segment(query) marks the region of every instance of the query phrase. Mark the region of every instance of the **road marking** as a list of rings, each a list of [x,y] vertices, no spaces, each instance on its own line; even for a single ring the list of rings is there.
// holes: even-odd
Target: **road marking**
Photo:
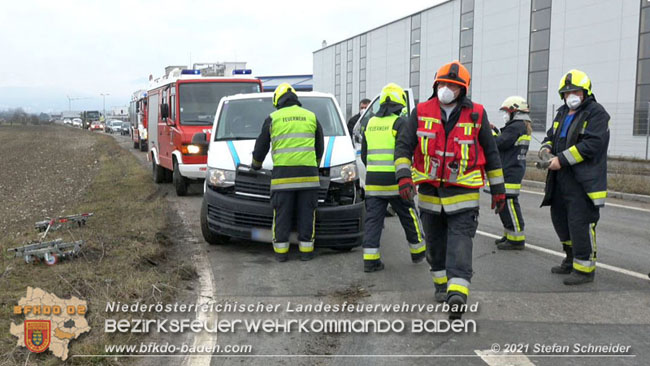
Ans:
[[[510,353],[496,352],[492,350],[475,350],[474,352],[484,361],[490,366],[536,366],[529,359],[529,358],[522,354]]]
[[[199,289],[196,304],[210,304],[215,303],[214,296],[216,292],[216,286],[212,270],[205,255],[194,255],[194,261],[199,277]],[[204,330],[194,336],[193,347],[214,347],[217,341],[217,337],[216,333],[209,333]],[[206,355],[187,355],[183,363],[184,366],[210,366],[212,355],[208,354]],[[217,320],[217,312],[206,312],[197,311],[195,318],[203,324],[215,324]]]
[[[648,275],[618,267],[598,262],[596,267],[605,269],[636,278],[643,280],[648,280]],[[566,253],[548,249],[543,247],[531,244],[527,242],[526,247],[537,251],[556,256],[564,258]],[[496,239],[499,239],[503,236],[496,235],[483,231],[477,230],[477,233],[481,235]]]
[[[646,209],[638,207],[630,206],[623,205],[606,202],[605,207],[609,206],[627,209],[650,213],[650,209]],[[540,192],[525,190],[520,190],[520,192],[538,195],[544,196],[544,193]]]

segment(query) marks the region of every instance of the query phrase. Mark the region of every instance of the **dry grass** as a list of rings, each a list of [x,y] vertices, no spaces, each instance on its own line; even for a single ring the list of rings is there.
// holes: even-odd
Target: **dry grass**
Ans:
[[[174,257],[175,243],[163,239],[169,219],[164,200],[150,181],[149,172],[143,169],[129,152],[123,151],[111,137],[91,134],[93,142],[93,152],[88,151],[85,163],[92,164],[96,159],[98,168],[81,177],[91,180],[76,201],[52,201],[59,205],[65,205],[68,214],[75,212],[95,212],[86,227],[65,232],[52,232],[48,238],[83,238],[86,243],[79,257],[48,267],[44,265],[29,265],[8,255],[5,249],[16,246],[38,236],[31,225],[44,217],[39,216],[9,224],[0,239],[0,326],[0,365],[24,364],[29,352],[29,365],[43,365],[60,364],[59,360],[48,353],[32,354],[23,347],[16,347],[16,338],[8,333],[10,322],[21,323],[24,318],[12,315],[12,307],[24,294],[27,286],[39,287],[64,299],[73,295],[88,301],[89,309],[87,317],[92,330],[70,344],[70,354],[104,354],[103,344],[112,343],[127,343],[134,340],[124,336],[106,335],[102,330],[106,315],[104,311],[107,301],[133,302],[137,301],[154,303],[173,299],[182,280],[194,278],[193,267],[186,262]],[[69,358],[66,365],[105,365],[119,364],[107,358]],[[30,138],[23,144],[30,145],[47,144],[47,134],[14,133],[13,139]],[[42,180],[36,184],[42,189],[55,191],[56,182]],[[59,172],[73,168],[55,160],[51,169]],[[22,159],[21,155],[11,151],[3,151],[0,143],[0,156]],[[69,135],[69,144],[75,144],[76,132]],[[11,132],[3,128],[0,134]],[[57,210],[49,207],[45,213]],[[28,166],[33,162],[25,161],[23,165]],[[24,127],[34,129],[40,127]]]

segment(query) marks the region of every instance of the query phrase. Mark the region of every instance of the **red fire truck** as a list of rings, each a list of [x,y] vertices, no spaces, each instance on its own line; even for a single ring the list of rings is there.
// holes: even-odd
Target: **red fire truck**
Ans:
[[[130,130],[133,143],[133,148],[138,149],[141,151],[147,151],[147,100],[146,96],[147,94],[145,90],[139,90],[133,93],[130,104]]]
[[[262,92],[262,84],[260,80],[250,76],[250,70],[232,70],[233,76],[217,76],[208,68],[203,70],[174,68],[161,78],[154,80],[147,94],[148,132],[149,153],[148,157],[152,163],[153,178],[156,183],[172,181],[178,196],[183,196],[187,193],[188,185],[193,182],[202,182],[206,175],[207,151],[196,145],[191,144],[192,136],[200,131],[210,135],[217,107],[222,97],[237,94]]]

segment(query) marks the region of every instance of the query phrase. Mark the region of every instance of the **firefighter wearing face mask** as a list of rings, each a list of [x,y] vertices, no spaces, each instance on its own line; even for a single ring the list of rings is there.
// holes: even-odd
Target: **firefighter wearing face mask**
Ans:
[[[552,273],[570,275],[562,281],[567,285],[576,285],[594,281],[596,262],[596,226],[599,219],[599,208],[604,206],[607,193],[607,154],[609,139],[609,130],[608,126],[610,117],[603,107],[597,102],[593,93],[590,78],[582,71],[574,69],[566,73],[561,79],[558,92],[565,104],[559,108],[552,126],[548,131],[540,150],[540,157],[544,151],[554,155],[550,162],[542,206],[550,206],[553,225],[567,255],[560,265],[552,268]]]
[[[518,200],[519,193],[526,168],[526,157],[531,139],[532,130],[528,104],[524,98],[519,96],[511,96],[504,101],[500,108],[506,125],[495,133],[495,137],[500,156],[504,174],[506,195],[506,207],[499,215],[504,228],[504,236],[496,242],[498,249],[507,250],[520,250],[525,248],[524,220]]]
[[[409,243],[412,263],[419,263],[425,259],[425,247],[423,242],[421,226],[413,202],[400,198],[395,172],[394,158],[395,138],[398,129],[407,122],[405,118],[400,117],[402,110],[407,104],[405,91],[396,84],[390,83],[383,88],[380,97],[380,107],[376,115],[371,118],[364,130],[361,153],[361,159],[366,167],[365,203],[366,207],[365,232],[363,246],[364,272],[372,272],[382,270],[384,266],[381,260],[379,251],[381,234],[388,203],[392,206],[399,218]]]
[[[491,131],[487,115],[482,105],[473,102],[466,96],[470,83],[470,73],[460,62],[455,61],[442,66],[437,72],[433,86],[434,93],[428,101],[418,104],[411,114],[408,122],[398,130],[395,154],[396,175],[399,181],[400,196],[412,200],[416,193],[414,186],[418,186],[418,201],[426,243],[426,259],[430,265],[435,289],[434,296],[437,301],[447,301],[451,306],[466,304],[472,273],[472,240],[477,230],[479,210],[479,191],[486,177],[490,182],[492,197],[492,208],[499,212],[504,209],[506,200],[503,173],[497,147]],[[459,318],[463,313],[451,311],[450,318]]]

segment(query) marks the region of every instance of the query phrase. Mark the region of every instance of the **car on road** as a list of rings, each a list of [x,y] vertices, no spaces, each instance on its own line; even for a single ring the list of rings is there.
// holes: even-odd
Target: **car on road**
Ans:
[[[63,120],[63,124],[66,125],[72,125],[72,120],[67,118]]]
[[[81,128],[83,127],[83,123],[82,119],[78,118],[74,118],[72,121],[72,125],[73,127],[77,127]]]
[[[270,151],[263,163],[263,169],[258,172],[246,167],[252,160],[252,152],[263,123],[269,114],[275,110],[271,101],[273,93],[243,94],[222,98],[217,110],[211,134],[199,133],[194,135],[192,142],[201,151],[207,148],[208,159],[202,206],[200,217],[202,233],[206,241],[211,244],[221,244],[231,238],[265,242],[270,242],[272,238],[273,210],[270,203],[270,187],[273,164]],[[335,98],[329,94],[313,92],[297,92],[303,107],[315,113],[325,136],[325,149],[320,167],[320,185],[316,222],[315,246],[347,250],[361,244],[363,232],[364,203],[362,197],[354,149],[343,117]],[[292,243],[296,240],[295,232],[292,236]]]
[[[123,122],[119,120],[112,120],[107,123],[106,124],[104,131],[108,133],[110,133],[121,132],[122,124]]]
[[[98,121],[93,121],[95,122],[92,122],[89,128],[89,130],[93,131],[100,130],[100,131],[103,130],[103,125],[102,123]]]
[[[130,123],[128,122],[122,122],[120,132],[121,135],[129,135],[130,131]]]

